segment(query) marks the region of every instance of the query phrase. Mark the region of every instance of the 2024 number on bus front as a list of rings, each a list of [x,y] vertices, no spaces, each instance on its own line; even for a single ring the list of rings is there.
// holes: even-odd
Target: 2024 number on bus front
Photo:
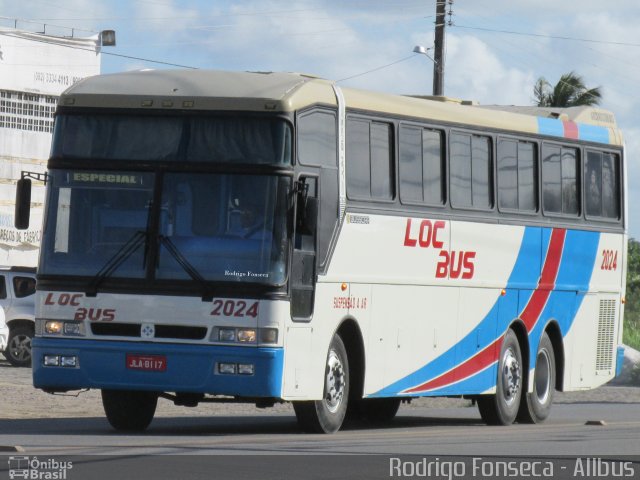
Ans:
[[[217,299],[213,301],[213,309],[209,315],[215,316],[236,317],[238,318],[247,317],[257,318],[258,314],[259,302],[255,301],[250,306],[245,300],[225,300]]]

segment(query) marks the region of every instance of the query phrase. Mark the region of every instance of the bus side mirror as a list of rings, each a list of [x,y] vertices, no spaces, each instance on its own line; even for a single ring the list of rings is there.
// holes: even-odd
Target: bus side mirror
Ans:
[[[30,214],[32,181],[28,178],[23,178],[17,181],[14,223],[16,229],[25,230],[29,228]]]

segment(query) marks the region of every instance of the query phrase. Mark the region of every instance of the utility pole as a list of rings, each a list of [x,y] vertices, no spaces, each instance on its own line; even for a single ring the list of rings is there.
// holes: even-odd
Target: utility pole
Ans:
[[[433,96],[440,96],[444,95],[444,43],[445,39],[444,35],[446,8],[447,0],[436,0],[436,14],[435,29],[434,52],[433,83]]]

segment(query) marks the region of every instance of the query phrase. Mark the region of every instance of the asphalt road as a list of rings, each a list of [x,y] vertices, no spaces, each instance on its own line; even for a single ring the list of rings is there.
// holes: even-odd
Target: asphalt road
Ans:
[[[302,454],[469,455],[568,455],[572,456],[603,455],[611,456],[640,455],[640,404],[574,403],[555,405],[551,417],[543,425],[515,425],[508,427],[490,427],[483,424],[475,408],[420,408],[402,409],[396,419],[383,428],[360,424],[351,424],[335,435],[312,435],[299,432],[293,414],[264,411],[212,417],[157,417],[145,434],[124,435],[113,432],[103,417],[14,419],[0,419],[0,446],[21,446],[27,454],[97,455],[200,454]],[[602,421],[607,425],[585,425],[589,421]]]
[[[261,478],[390,478],[389,461],[393,458],[428,458],[439,462],[459,459],[468,463],[475,457],[497,459],[508,457],[521,459],[602,458],[625,461],[634,455],[633,466],[640,479],[640,388],[606,387],[590,392],[559,394],[549,419],[542,425],[513,425],[509,427],[488,427],[481,422],[477,409],[460,400],[422,400],[402,407],[395,420],[382,428],[360,423],[350,424],[336,435],[312,435],[299,432],[291,406],[284,404],[272,409],[260,410],[248,405],[207,404],[195,409],[176,407],[164,400],[147,433],[134,435],[122,435],[112,430],[104,418],[97,392],[89,392],[79,397],[52,397],[30,387],[28,370],[7,368],[0,364],[0,454],[61,458],[85,459],[85,467],[97,468],[90,478],[102,478],[105,459],[110,459],[108,473],[125,468],[123,478]],[[158,470],[152,477],[143,462],[152,457]],[[207,476],[204,466],[213,461],[212,469],[225,475]],[[566,477],[556,471],[553,478],[576,478],[569,464]],[[188,465],[200,465],[200,470],[185,474]],[[0,480],[7,464],[0,457]],[[192,458],[185,466],[177,455]],[[102,456],[100,461],[88,461],[94,455]],[[470,463],[464,478],[470,477]],[[241,475],[235,467],[242,464]],[[155,455],[167,455],[161,461]],[[201,455],[194,461],[192,455]]]

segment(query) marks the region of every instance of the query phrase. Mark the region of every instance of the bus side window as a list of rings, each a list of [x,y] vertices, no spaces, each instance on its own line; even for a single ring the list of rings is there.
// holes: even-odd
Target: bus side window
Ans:
[[[579,204],[579,193],[580,183],[578,179],[579,170],[577,149],[546,144],[542,146],[542,166],[543,200],[544,211],[548,212],[573,216],[578,216],[580,211]]]
[[[443,205],[444,201],[444,195],[443,180],[444,176],[443,159],[444,148],[442,132],[413,126],[401,125],[399,136],[399,151],[400,199],[403,204]]]
[[[587,155],[585,173],[585,188],[586,212],[588,216],[602,216],[602,152],[587,151]]]
[[[460,133],[452,133],[450,137],[451,148],[450,159],[450,192],[451,203],[454,208],[489,209],[493,208],[493,181],[492,174],[491,141],[490,137]]]
[[[501,210],[517,210],[525,212],[536,212],[538,208],[537,193],[538,188],[537,177],[538,173],[537,162],[536,145],[530,142],[502,138],[498,140],[497,152],[498,172],[498,205]]]
[[[603,217],[614,219],[620,218],[620,207],[619,160],[619,156],[614,154],[605,153],[603,158],[602,181],[602,211]]]
[[[594,217],[601,217],[611,219],[618,219],[620,215],[619,192],[619,157],[614,154],[588,150],[586,155],[585,174],[585,192],[586,210],[587,216]]]
[[[347,194],[349,198],[361,200],[390,201],[395,198],[395,173],[393,143],[394,145],[392,124],[353,118],[348,118],[346,129],[346,172]]]

